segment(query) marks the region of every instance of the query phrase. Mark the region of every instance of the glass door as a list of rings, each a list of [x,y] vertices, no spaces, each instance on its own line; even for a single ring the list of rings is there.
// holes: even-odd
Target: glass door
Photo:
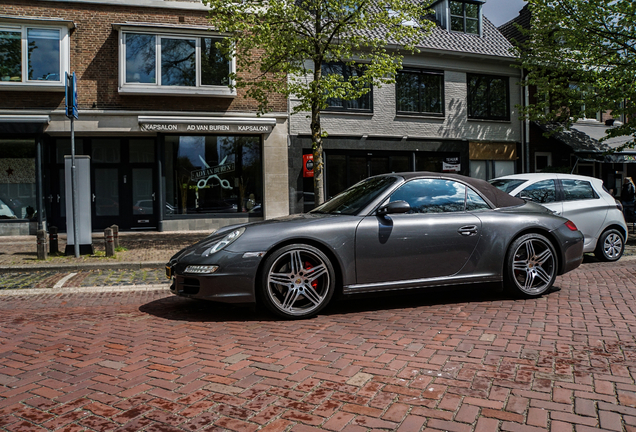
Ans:
[[[126,182],[126,176],[123,172],[121,153],[121,140],[110,138],[97,138],[91,140],[91,171],[92,185],[93,217],[92,226],[94,230],[101,230],[115,224],[124,229],[129,226],[129,222],[122,218],[122,188]]]

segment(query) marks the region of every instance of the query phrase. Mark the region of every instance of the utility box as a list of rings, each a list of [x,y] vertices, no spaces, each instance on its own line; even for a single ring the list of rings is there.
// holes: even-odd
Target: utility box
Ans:
[[[76,212],[76,216],[78,227],[78,241],[80,254],[93,254],[92,235],[91,189],[90,170],[90,156],[84,155],[75,155],[76,173],[76,179],[77,199],[78,207]],[[65,180],[67,243],[65,250],[65,255],[74,255],[75,236],[73,222],[73,195],[71,175],[72,169],[72,157],[67,155],[65,158]]]

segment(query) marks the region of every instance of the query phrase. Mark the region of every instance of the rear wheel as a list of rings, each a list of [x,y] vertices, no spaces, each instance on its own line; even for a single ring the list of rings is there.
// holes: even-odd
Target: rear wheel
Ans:
[[[624,236],[616,229],[608,229],[602,233],[598,240],[596,249],[594,253],[597,258],[602,261],[611,262],[619,260],[621,258],[624,251]]]
[[[274,313],[285,318],[307,318],[316,314],[326,306],[333,295],[335,284],[335,273],[328,257],[320,250],[310,245],[294,244],[282,248],[274,252],[265,262],[261,286],[262,292],[262,298],[266,306]]]
[[[555,251],[550,241],[543,235],[533,233],[522,236],[515,240],[509,248],[506,260],[505,285],[507,289],[517,295],[528,298],[538,297],[548,291],[555,281],[557,272],[557,261]]]

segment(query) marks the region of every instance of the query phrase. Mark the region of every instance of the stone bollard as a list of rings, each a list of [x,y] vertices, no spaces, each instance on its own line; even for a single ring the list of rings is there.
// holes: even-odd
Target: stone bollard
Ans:
[[[50,247],[49,253],[52,255],[58,255],[59,253],[58,234],[58,228],[54,226],[50,226],[49,229],[49,249]]]
[[[105,249],[106,257],[111,257],[115,255],[115,248],[114,243],[113,232],[112,228],[107,228],[104,230],[105,242]]]
[[[47,238],[45,230],[38,230],[37,233],[37,259],[40,260],[46,260],[47,258],[46,242]]]
[[[119,239],[118,232],[119,234],[119,229],[118,225],[113,225],[110,227],[113,231],[114,245],[115,250],[116,249],[120,247],[119,243]]]

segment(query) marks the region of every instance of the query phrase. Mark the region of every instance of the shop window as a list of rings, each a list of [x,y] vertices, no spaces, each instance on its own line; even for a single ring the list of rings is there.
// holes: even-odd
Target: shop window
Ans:
[[[333,111],[372,112],[372,89],[367,93],[353,100],[346,100],[339,98],[328,98],[327,102],[328,106],[327,110]],[[344,82],[352,82],[358,77],[362,75],[362,66],[351,66],[338,62],[333,63],[326,63],[322,65],[322,73],[326,75],[337,75],[341,76]]]
[[[7,219],[31,219],[36,217],[35,164],[35,142],[31,140],[0,140],[0,186],[0,220]]]
[[[450,0],[450,30],[453,31],[480,35],[480,5],[476,3]]]
[[[166,150],[166,213],[177,215],[232,213],[251,213],[262,214],[263,184],[260,136],[166,136],[165,142]]]
[[[234,71],[234,62],[227,59],[216,46],[216,42],[220,41],[219,37],[192,36],[185,34],[156,34],[138,31],[122,31],[120,38],[120,93],[194,94],[205,94],[223,96],[236,96],[236,91],[229,88],[230,82],[229,74]]]
[[[505,77],[471,74],[467,74],[468,96],[468,118],[475,119],[506,120],[510,120],[509,97],[509,79]]]
[[[488,180],[508,175],[515,174],[515,161],[501,160],[470,160],[470,177],[476,178],[484,180]]]
[[[420,114],[443,115],[444,111],[444,94],[443,90],[444,82],[444,73],[441,71],[430,71],[411,69],[405,69],[397,73],[396,82],[396,106],[398,114]]]
[[[65,81],[65,74],[68,70],[69,47],[68,42],[68,29],[64,27],[50,27],[0,23],[0,88],[7,89],[14,87],[19,88],[38,86],[53,89],[64,90]]]

